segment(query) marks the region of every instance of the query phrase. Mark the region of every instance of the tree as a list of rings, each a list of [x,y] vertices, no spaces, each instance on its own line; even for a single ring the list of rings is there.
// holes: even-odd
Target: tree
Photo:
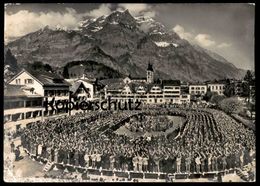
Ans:
[[[68,67],[66,65],[63,70],[63,77],[65,78],[69,78],[69,76]]]
[[[225,96],[230,97],[234,96],[235,94],[235,86],[232,82],[231,84],[230,81],[228,81],[225,87],[224,94]]]
[[[242,101],[238,100],[237,97],[232,97],[230,98],[226,98],[222,100],[219,104],[219,107],[225,112],[229,114],[233,114],[233,113],[237,114],[243,110],[243,105]]]
[[[254,73],[253,73],[249,70],[248,70],[244,78],[245,82],[242,84],[243,92],[243,96],[248,97],[248,102],[249,104],[251,93],[252,95],[251,91],[250,86],[254,86],[255,80]]]
[[[248,82],[250,86],[251,84],[252,86],[253,79],[253,75],[251,71],[249,70],[247,70],[247,72],[244,78],[244,80]]]
[[[219,103],[226,97],[223,95],[218,95],[218,93],[214,92],[213,91],[212,96],[210,100],[210,102],[215,104],[218,105],[219,105]]]
[[[9,65],[13,71],[17,71],[18,69],[17,61],[16,59],[9,48],[8,49],[4,57],[4,63],[5,65]]]
[[[45,64],[44,67],[44,68],[48,73],[49,71],[53,72],[52,68],[49,64]]]
[[[208,100],[209,102],[213,94],[210,90],[210,87],[209,89],[208,87],[207,92],[204,96],[203,99],[208,102]]]

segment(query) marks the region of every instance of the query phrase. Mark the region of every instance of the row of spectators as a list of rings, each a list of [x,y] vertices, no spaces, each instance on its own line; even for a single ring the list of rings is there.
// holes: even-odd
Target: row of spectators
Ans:
[[[251,161],[255,158],[255,134],[250,130],[235,121],[223,112],[211,109],[195,108],[171,108],[153,107],[142,111],[102,112],[94,112],[82,114],[75,116],[67,116],[63,118],[46,120],[47,121],[33,123],[22,131],[21,139],[23,147],[27,149],[33,156],[39,156],[58,163],[69,164],[77,166],[109,169],[128,170],[171,173],[176,172],[203,172],[218,171],[236,167],[241,167]],[[148,116],[165,115],[173,115],[185,117],[186,121],[179,131],[178,136],[167,136],[163,135],[158,137],[140,137],[135,139],[130,137],[114,133],[114,129],[123,124],[126,120],[137,128],[142,127],[144,131],[150,126],[149,122],[140,124],[138,119],[130,119],[140,114],[144,114]]]

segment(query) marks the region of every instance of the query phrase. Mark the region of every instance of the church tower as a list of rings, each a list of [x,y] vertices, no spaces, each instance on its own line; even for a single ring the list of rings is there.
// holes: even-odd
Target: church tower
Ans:
[[[153,69],[152,64],[149,63],[151,62],[149,62],[147,70],[147,83],[153,83],[154,81],[154,73]]]

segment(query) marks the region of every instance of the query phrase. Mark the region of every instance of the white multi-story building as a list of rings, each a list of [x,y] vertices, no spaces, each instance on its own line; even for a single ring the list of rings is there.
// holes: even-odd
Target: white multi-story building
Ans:
[[[20,128],[24,127],[30,122],[41,120],[42,114],[43,114],[42,109],[43,97],[40,95],[34,92],[33,89],[27,87],[23,85],[11,85],[7,84],[4,90],[4,130],[7,131],[15,131],[19,129]]]
[[[163,80],[162,82],[163,92],[163,96],[166,104],[167,103],[181,103],[180,99],[181,91],[180,81],[178,80]]]
[[[65,111],[61,109],[53,109],[49,105],[47,111],[44,105],[49,102],[55,99],[55,101],[60,100],[64,101],[69,100],[69,86],[71,85],[59,76],[53,73],[38,71],[27,70],[23,69],[20,72],[7,82],[4,95],[4,106],[5,104],[4,113],[5,129],[12,130],[16,128],[23,127],[30,122],[37,120],[44,119],[45,116],[61,115],[65,114]]]
[[[219,94],[219,95],[223,95],[224,93],[225,88],[225,84],[223,83],[208,83],[207,86],[211,92],[215,92]]]
[[[184,95],[181,91],[181,85],[179,80],[164,80],[158,83],[154,83],[153,70],[152,65],[149,63],[147,71],[147,82],[141,81],[135,81],[128,77],[124,79],[111,79],[111,81],[106,80],[105,92],[106,98],[110,97],[112,99],[116,99],[120,101],[127,100],[130,98],[134,100],[139,100],[146,104],[171,104],[178,103],[176,104],[186,103],[190,103],[190,95],[186,93]]]
[[[205,84],[190,84],[189,87],[189,94],[192,95],[205,95],[207,91],[207,85]]]

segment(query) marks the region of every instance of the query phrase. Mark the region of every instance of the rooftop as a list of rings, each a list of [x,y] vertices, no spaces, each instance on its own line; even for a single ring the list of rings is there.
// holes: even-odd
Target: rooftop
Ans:
[[[180,80],[162,80],[162,85],[165,86],[180,86],[181,85]]]
[[[7,97],[41,97],[41,96],[35,93],[34,94],[33,88],[29,88],[23,85],[11,85],[9,84],[5,86],[4,92],[4,96]]]

